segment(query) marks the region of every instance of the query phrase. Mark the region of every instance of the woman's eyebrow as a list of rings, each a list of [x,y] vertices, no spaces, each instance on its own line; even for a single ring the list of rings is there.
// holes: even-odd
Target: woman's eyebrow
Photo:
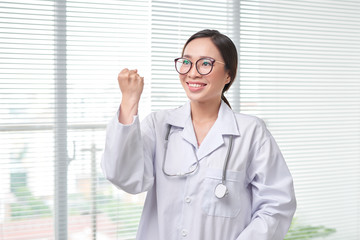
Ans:
[[[204,58],[211,58],[213,57],[205,56],[199,56],[199,59]],[[192,58],[192,56],[190,55],[183,55],[183,57],[188,58]]]
[[[190,58],[191,58],[191,55],[183,55],[183,57]]]

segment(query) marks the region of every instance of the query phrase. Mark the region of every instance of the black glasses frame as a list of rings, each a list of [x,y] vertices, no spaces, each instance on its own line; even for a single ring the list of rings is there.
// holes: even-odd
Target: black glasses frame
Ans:
[[[199,58],[195,63],[195,65],[197,72],[201,75],[206,75],[210,74],[213,69],[214,63],[217,62],[224,64],[226,63],[221,62],[209,57]],[[186,74],[192,69],[193,63],[192,61],[186,58],[182,57],[174,59],[175,64],[175,68],[178,73],[182,75],[184,75]],[[200,73],[198,69],[197,64],[200,60],[204,60],[205,59],[210,60],[211,62],[211,68],[209,72],[205,74]],[[185,59],[189,61],[190,63],[190,67],[187,72],[183,73],[180,73],[176,66],[177,62],[180,59]]]

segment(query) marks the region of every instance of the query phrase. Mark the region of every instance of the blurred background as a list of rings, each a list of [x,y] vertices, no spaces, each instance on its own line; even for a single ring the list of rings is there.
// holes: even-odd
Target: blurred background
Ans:
[[[129,1],[113,0],[9,0],[0,2],[0,240],[91,239],[95,240],[134,239],[145,195],[129,195],[117,189],[104,179],[100,166],[106,125],[118,108],[121,97],[117,82],[117,74],[123,68],[137,68],[146,80],[139,114],[142,119],[152,111],[177,107],[187,101],[175,70],[173,59],[180,56],[182,47],[189,36],[204,28],[216,29],[230,37],[237,46],[240,61],[237,78],[227,96],[235,111],[255,115],[265,120],[281,149],[293,176],[298,204],[296,215],[286,239],[298,240],[303,239],[360,240],[360,1],[352,0],[337,1],[333,0],[274,0],[270,1],[244,0],[218,0],[184,1],[140,0]]]

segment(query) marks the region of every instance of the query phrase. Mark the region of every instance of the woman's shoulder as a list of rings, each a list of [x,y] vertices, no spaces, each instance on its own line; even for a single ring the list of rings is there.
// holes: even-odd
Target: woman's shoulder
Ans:
[[[265,123],[264,120],[257,116],[243,113],[242,112],[238,112],[230,108],[226,103],[222,102],[219,113],[219,118],[225,123],[231,121],[230,118],[234,118],[238,126],[239,130],[245,130],[254,127],[265,127]]]
[[[240,132],[244,133],[246,132],[261,133],[267,135],[269,134],[269,132],[266,125],[267,125],[264,119],[263,119],[258,116],[249,114],[239,113],[234,113],[238,126]]]
[[[234,112],[234,114],[238,122],[245,124],[264,124],[264,120],[261,118],[255,115]]]

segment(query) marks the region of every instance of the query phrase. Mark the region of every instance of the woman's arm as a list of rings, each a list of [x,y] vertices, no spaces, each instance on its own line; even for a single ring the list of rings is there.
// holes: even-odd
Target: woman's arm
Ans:
[[[292,177],[280,151],[278,146],[272,136],[267,132],[267,138],[253,154],[251,162],[248,168],[247,176],[249,180],[252,193],[252,219],[249,225],[241,233],[237,240],[247,240],[251,239],[262,240],[283,240],[290,226],[296,207],[296,203]]]
[[[147,190],[153,185],[153,166],[152,162],[155,145],[155,136],[154,129],[151,125],[150,117],[145,121],[141,128],[137,115],[139,102],[144,83],[143,78],[134,70],[123,69],[118,76],[118,81],[120,89],[122,93],[122,101],[120,106],[118,115],[114,117],[107,127],[106,142],[101,164],[104,174],[108,180],[118,187],[129,193],[139,193]]]

